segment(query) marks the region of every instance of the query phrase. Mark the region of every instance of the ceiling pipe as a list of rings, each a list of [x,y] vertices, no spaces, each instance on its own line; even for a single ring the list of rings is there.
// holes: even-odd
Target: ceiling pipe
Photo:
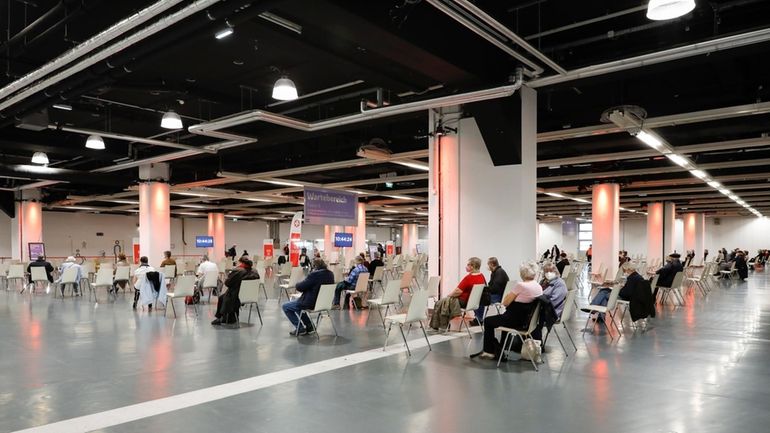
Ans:
[[[39,28],[43,26],[60,14],[66,10],[65,0],[61,0],[60,2],[15,34],[9,39],[0,45],[0,54],[8,51],[12,47],[22,41],[29,36]]]
[[[122,134],[97,130],[70,127],[55,125],[48,125],[49,129],[86,135],[98,135],[104,138],[110,138],[123,141],[140,143],[171,148],[199,151],[202,153],[207,153],[214,154],[218,152],[214,148],[201,147],[166,141]]]
[[[536,88],[548,86],[617,72],[691,57],[716,52],[737,48],[749,45],[770,41],[770,28],[729,36],[638,56],[580,68],[569,71],[563,75],[556,75],[532,80],[527,83],[528,87]]]
[[[51,73],[68,65],[77,59],[99,48],[114,39],[137,27],[182,2],[184,0],[160,0],[152,5],[122,20],[110,27],[85,41],[41,67],[23,76],[0,89],[0,100],[37,81]],[[209,0],[208,3],[213,3],[219,0]],[[1,111],[5,106],[0,106]],[[186,9],[196,5],[190,5]]]
[[[103,50],[19,92],[0,103],[0,111],[4,110],[16,103],[63,80],[156,33],[216,3],[221,0],[199,0],[147,26]],[[0,99],[5,97],[20,89],[25,85],[56,69],[63,68],[77,58],[105,44],[109,41],[175,5],[182,0],[168,0],[159,2],[120,22],[116,25],[83,43],[74,49],[33,72],[17,80],[0,90]],[[99,38],[95,43],[93,38]]]
[[[615,18],[638,12],[645,11],[647,10],[647,5],[638,6],[613,13],[567,25],[544,31],[524,37],[525,40],[530,40],[544,37],[565,31],[604,21]]]

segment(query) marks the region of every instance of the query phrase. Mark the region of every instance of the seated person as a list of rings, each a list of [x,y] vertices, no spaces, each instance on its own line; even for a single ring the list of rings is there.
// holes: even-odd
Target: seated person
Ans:
[[[497,303],[502,301],[503,292],[509,280],[509,278],[507,274],[499,264],[497,257],[490,257],[487,262],[488,268],[490,271],[490,278],[489,283],[485,289],[489,294],[489,305],[482,301],[482,305],[475,312],[475,317],[471,324],[473,326],[479,326],[479,319],[483,319],[484,310],[486,306]]]
[[[748,267],[745,253],[742,251],[740,251],[735,254],[734,263],[735,261],[735,268],[740,279],[747,281],[748,279]]]
[[[639,318],[644,318],[650,316],[655,318],[654,299],[653,295],[644,293],[644,291],[650,292],[650,288],[646,281],[641,275],[637,273],[637,266],[634,262],[629,262],[624,265],[623,270],[626,280],[617,297],[622,300],[632,302]],[[606,306],[611,292],[611,287],[600,288],[590,305],[599,305]],[[597,318],[598,322],[604,320],[604,313],[600,313]],[[582,308],[581,311],[590,312],[588,308]]]
[[[358,282],[358,277],[361,273],[365,273],[369,272],[363,263],[364,261],[361,256],[356,256],[354,260],[355,264],[349,273],[346,279],[338,284],[335,290],[334,300],[333,301],[334,309],[340,309],[340,297],[342,292],[346,290],[353,290]],[[345,300],[344,309],[347,309],[349,304],[350,295],[346,293]]]
[[[210,272],[214,272],[219,273],[219,269],[216,263],[212,262],[207,254],[202,255],[202,260],[197,269],[196,272],[197,279],[196,284],[196,290],[198,291],[202,290],[205,278],[206,273]]]
[[[681,254],[674,252],[667,257],[665,265],[656,271],[659,276],[658,281],[653,294],[653,299],[657,299],[658,287],[665,287],[670,288],[677,273],[684,270],[683,266],[680,260]]]
[[[259,274],[253,268],[253,263],[249,258],[240,257],[238,266],[228,275],[224,284],[226,288],[225,292],[218,297],[217,308],[215,315],[216,319],[210,323],[213,325],[238,323],[240,304],[239,294],[242,281],[259,279]]]
[[[31,267],[44,267],[45,271],[49,283],[53,283],[54,280],[52,274],[54,269],[50,262],[46,261],[44,256],[38,256],[36,261],[30,263],[27,267],[27,272],[29,276],[29,285],[33,284],[31,272]]]
[[[315,258],[312,263],[312,269],[305,279],[297,284],[295,288],[302,295],[296,300],[284,303],[282,307],[283,312],[290,321],[294,328],[289,334],[294,336],[307,334],[315,331],[312,321],[308,317],[303,315],[302,320],[302,324],[297,331],[297,326],[299,323],[299,315],[302,310],[311,310],[315,308],[315,303],[321,286],[325,284],[334,284],[334,276],[332,272],[328,270],[326,263],[321,258]]]
[[[138,301],[142,306],[147,305],[150,312],[154,302],[161,302],[165,307],[166,301],[166,295],[167,291],[166,286],[165,279],[162,273],[157,271],[148,264],[148,259],[145,255],[140,258],[140,265],[134,273],[134,282],[135,294],[133,308],[136,309]]]
[[[123,267],[130,266],[124,253],[119,253],[117,258],[118,260],[115,266],[115,271],[119,267]],[[117,294],[119,288],[125,290],[129,280],[124,280],[120,281],[116,280],[113,283],[112,291]]]
[[[283,249],[283,255],[279,256],[278,259],[278,265],[282,265],[289,261],[289,257],[290,253],[288,245],[285,245]]]
[[[471,292],[474,285],[478,284],[482,284],[486,285],[486,281],[482,273],[480,272],[481,260],[475,256],[468,259],[465,269],[467,274],[460,282],[454,290],[435,304],[433,314],[430,321],[430,327],[436,330],[446,328],[452,318],[460,315],[460,309],[466,307]]]
[[[384,264],[382,260],[381,259],[381,254],[379,253],[375,253],[375,255],[374,259],[370,262],[368,266],[368,270],[370,275],[370,278],[373,277],[375,272],[378,267],[384,266]]]
[[[161,269],[164,269],[166,265],[167,266],[174,266],[175,268],[174,275],[165,275],[165,278],[176,278],[177,274],[176,263],[175,259],[171,258],[171,252],[169,251],[164,251],[164,259],[161,263],[160,265]]]
[[[535,279],[538,269],[536,264],[531,262],[520,265],[520,275],[522,282],[517,283],[513,290],[501,302],[507,308],[503,314],[490,317],[485,320],[484,329],[483,351],[470,355],[471,358],[480,357],[484,359],[495,359],[502,349],[502,345],[495,337],[495,328],[502,326],[518,329],[526,327],[532,312],[536,305],[535,301],[544,291]],[[505,340],[506,334],[502,333],[501,340]]]
[[[566,283],[562,278],[558,268],[558,264],[554,264],[550,262],[546,262],[543,266],[544,278],[540,284],[543,289],[543,293],[548,299],[553,307],[557,317],[561,317],[563,311],[568,290]],[[542,314],[539,325],[532,334],[533,339],[542,341],[544,346],[545,341],[542,338],[542,328],[546,325],[545,318]]]
[[[570,264],[569,260],[567,258],[567,254],[563,252],[562,252],[559,260],[556,264],[556,269],[557,269],[560,276],[562,275],[565,267]]]
[[[56,283],[61,284],[62,276],[65,270],[71,268],[77,268],[75,282],[73,286],[73,293],[75,294],[79,293],[79,284],[82,278],[82,267],[76,263],[76,260],[74,256],[68,256],[62,264],[60,268],[60,276],[58,282]],[[61,291],[64,296],[64,287],[60,286]]]

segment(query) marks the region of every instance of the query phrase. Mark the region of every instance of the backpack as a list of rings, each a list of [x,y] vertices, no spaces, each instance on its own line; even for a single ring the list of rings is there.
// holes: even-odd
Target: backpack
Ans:
[[[185,303],[186,305],[190,305],[199,304],[200,302],[200,295],[196,290],[196,293],[192,296],[185,296]]]

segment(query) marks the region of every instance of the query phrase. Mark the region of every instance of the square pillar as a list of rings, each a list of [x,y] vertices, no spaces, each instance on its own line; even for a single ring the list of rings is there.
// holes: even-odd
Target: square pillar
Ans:
[[[676,239],[675,207],[675,203],[671,202],[664,202],[663,207],[663,257],[675,251]]]
[[[592,268],[596,273],[600,268],[607,269],[606,279],[614,279],[618,269],[618,252],[620,248],[619,209],[619,184],[608,183],[595,185],[593,189],[592,212],[592,242],[593,246],[592,253]]]
[[[209,258],[211,261],[218,262],[224,258],[224,253],[226,248],[225,243],[225,218],[224,213],[208,213],[208,236],[213,237],[213,247],[207,249]]]
[[[170,249],[170,219],[169,186],[166,182],[144,182],[139,185],[139,224],[140,255],[148,257],[150,265],[157,267],[163,259],[163,252]]]
[[[664,218],[663,211],[663,203],[659,202],[652,203],[648,203],[647,210],[647,259],[649,264],[656,259],[662,259],[665,255],[663,245],[663,222]]]
[[[15,216],[11,221],[11,256],[13,260],[18,260],[24,262],[35,260],[37,257],[30,257],[28,245],[31,242],[43,242],[42,229],[43,218],[42,209],[42,205],[39,199],[40,195],[38,190],[22,190],[21,200],[16,202],[15,207]]]
[[[693,264],[702,264],[704,251],[705,229],[705,215],[702,213],[686,213],[683,218],[684,238],[684,253],[689,250],[694,250],[695,254],[695,258],[693,260]]]

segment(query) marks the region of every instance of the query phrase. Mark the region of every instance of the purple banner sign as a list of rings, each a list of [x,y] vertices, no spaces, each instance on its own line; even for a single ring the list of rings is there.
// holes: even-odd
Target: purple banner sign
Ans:
[[[342,225],[353,226],[357,225],[357,210],[358,194],[340,191],[309,187],[304,187],[304,218],[306,224],[323,225]]]

